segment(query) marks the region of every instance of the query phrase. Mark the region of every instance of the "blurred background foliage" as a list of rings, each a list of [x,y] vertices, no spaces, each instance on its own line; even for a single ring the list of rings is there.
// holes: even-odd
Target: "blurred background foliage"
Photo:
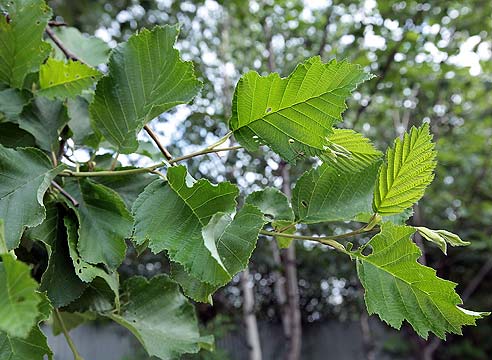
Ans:
[[[438,275],[459,283],[458,289],[467,308],[486,311],[492,308],[492,65],[491,57],[492,21],[492,2],[488,0],[379,1],[295,0],[198,0],[194,1],[84,0],[73,1],[51,0],[50,4],[60,20],[105,40],[113,47],[139,29],[160,24],[181,24],[178,46],[184,58],[193,61],[204,84],[201,94],[191,105],[183,106],[151,123],[175,157],[192,151],[226,134],[234,86],[241,74],[252,69],[264,75],[273,70],[285,76],[307,57],[318,55],[325,61],[336,57],[360,64],[378,76],[359,88],[350,101],[341,126],[356,129],[372,139],[381,150],[412,126],[429,121],[440,151],[435,181],[413,212],[412,224],[453,231],[472,244],[469,248],[450,248],[447,258],[435,247],[416,239],[424,252],[421,261],[437,269]],[[368,359],[374,346],[354,266],[328,249],[309,243],[297,243],[297,265],[302,323],[360,321],[364,334]],[[383,349],[391,358],[488,359],[492,353],[492,318],[488,317],[477,326],[464,328],[464,336],[450,336],[445,344],[433,338],[421,341],[405,324],[401,332],[387,329]],[[268,185],[280,188],[283,180],[278,168],[284,166],[276,155],[267,151],[250,154],[240,151],[226,155],[197,158],[187,164],[195,177],[206,177],[216,182],[227,180],[237,183],[245,194]],[[261,238],[249,268],[254,284],[257,317],[262,321],[280,322],[280,310],[276,301],[274,285],[279,268],[273,259],[270,240]],[[238,278],[214,295],[214,306],[198,305],[203,324],[219,335],[227,322],[241,326],[241,292]],[[138,273],[149,276],[166,270],[168,264],[162,257],[146,253],[138,257],[131,253],[121,270],[127,275]],[[147,164],[160,157],[143,134],[140,155],[122,159],[127,163]],[[343,232],[352,224],[342,224],[310,226],[309,232],[323,234]],[[314,164],[312,160],[301,159],[290,170],[292,182]]]

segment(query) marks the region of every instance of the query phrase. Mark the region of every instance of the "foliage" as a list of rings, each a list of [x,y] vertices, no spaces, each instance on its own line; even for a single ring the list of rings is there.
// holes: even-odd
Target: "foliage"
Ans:
[[[210,347],[210,338],[200,335],[193,306],[179,290],[196,301],[211,302],[211,294],[246,267],[260,235],[275,236],[284,247],[294,238],[322,243],[355,260],[369,313],[375,313],[397,329],[406,319],[419,335],[461,333],[461,326],[475,324],[475,320],[487,314],[457,308],[462,303],[451,282],[438,278],[434,270],[416,263],[421,253],[409,237],[417,230],[433,241],[465,245],[457,235],[441,230],[434,232],[399,224],[433,179],[436,155],[429,126],[424,124],[397,138],[381,163],[382,153],[358,132],[333,127],[342,121],[346,98],[363,82],[373,77],[361,66],[334,60],[324,63],[319,56],[304,61],[285,79],[275,73],[265,76],[250,71],[239,79],[232,103],[232,115],[228,123],[231,132],[217,142],[189,155],[173,159],[155,138],[164,158],[160,163],[146,167],[117,167],[117,155],[138,152],[138,133],[145,127],[150,121],[179,104],[190,102],[202,87],[190,62],[182,61],[174,43],[179,31],[173,26],[157,26],[150,30],[144,29],[116,47],[109,57],[107,74],[98,80],[100,72],[92,66],[106,62],[107,49],[94,39],[83,40],[83,51],[64,60],[59,53],[67,54],[63,41],[73,50],[80,35],[74,30],[61,30],[57,39],[49,29],[50,45],[41,38],[51,13],[42,0],[14,0],[1,7],[0,40],[8,45],[0,50],[0,81],[4,87],[0,97],[1,125],[19,137],[19,143],[3,140],[0,149],[0,217],[4,226],[0,280],[3,301],[0,331],[0,356],[39,358],[51,353],[38,326],[53,311],[63,330],[63,314],[78,314],[85,322],[96,314],[113,320],[132,331],[150,355],[166,359]],[[232,135],[249,151],[255,151],[259,144],[266,145],[289,163],[308,156],[317,157],[320,165],[305,172],[294,187],[292,202],[275,189],[266,189],[253,194],[238,208],[239,187],[226,181],[216,185],[206,179],[194,179],[185,166],[175,166],[178,161],[225,150],[220,148]],[[171,276],[161,275],[148,280],[133,276],[120,287],[117,269],[125,258],[128,238],[140,252],[147,247],[154,253],[164,252],[171,262]],[[50,257],[39,287],[21,257],[28,241],[44,243]],[[322,237],[296,234],[311,224],[356,220],[364,225],[354,232]],[[67,139],[93,156],[86,164],[61,163],[67,151]],[[352,243],[342,244],[338,240],[373,231],[379,231],[369,242],[354,250]],[[95,156],[101,142],[114,151],[109,167]],[[33,55],[21,47],[36,46]],[[19,259],[5,252],[13,250]],[[365,247],[373,249],[365,256]]]

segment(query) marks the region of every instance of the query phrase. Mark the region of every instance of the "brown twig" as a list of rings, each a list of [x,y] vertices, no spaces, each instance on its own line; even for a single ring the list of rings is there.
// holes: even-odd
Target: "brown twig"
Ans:
[[[49,26],[54,27],[59,27],[68,26],[65,22],[53,21],[49,21],[48,24]]]
[[[172,156],[166,148],[162,145],[157,136],[153,131],[148,125],[145,125],[144,128],[145,130],[148,134],[153,140],[154,141],[161,152],[165,157],[168,161],[172,160]]]
[[[67,59],[80,62],[81,63],[85,64],[85,62],[80,59],[74,54],[64,46],[60,39],[54,34],[53,30],[49,27],[48,26],[45,30],[45,31],[48,36],[64,54],[65,55]]]
[[[55,181],[51,181],[51,185],[53,186],[63,195],[69,200],[70,200],[75,207],[79,206],[79,202],[71,195],[57,183]]]

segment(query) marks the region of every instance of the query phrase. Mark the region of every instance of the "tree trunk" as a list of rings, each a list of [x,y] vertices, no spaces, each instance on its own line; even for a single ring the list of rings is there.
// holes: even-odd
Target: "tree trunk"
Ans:
[[[302,344],[302,329],[300,308],[299,299],[299,291],[297,273],[296,261],[295,242],[292,242],[289,248],[283,250],[282,259],[285,271],[288,306],[289,323],[290,327],[288,341],[288,347],[287,360],[296,360],[300,359],[301,348]],[[283,181],[282,188],[285,195],[290,199],[291,197],[291,187],[289,170],[286,163],[282,162],[279,167]]]
[[[254,308],[254,301],[253,284],[250,280],[250,275],[247,267],[240,275],[241,285],[243,293],[243,306],[244,320],[246,328],[247,338],[249,353],[249,360],[261,360],[262,358],[261,346],[258,328]]]

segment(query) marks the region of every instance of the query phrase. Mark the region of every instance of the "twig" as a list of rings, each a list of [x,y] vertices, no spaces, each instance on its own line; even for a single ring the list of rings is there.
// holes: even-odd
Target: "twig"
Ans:
[[[60,39],[54,34],[53,30],[49,27],[48,26],[45,30],[46,33],[49,37],[64,54],[65,55],[67,59],[77,61],[84,64],[86,63],[80,59],[74,54],[64,46]]]
[[[172,160],[172,156],[169,152],[162,144],[159,140],[157,136],[153,131],[148,125],[145,125],[144,128],[145,130],[148,134],[153,140],[161,152],[165,157],[168,161],[171,161]]]
[[[74,357],[74,360],[84,360],[78,351],[66,328],[66,327],[57,308],[55,308],[53,312],[56,318],[60,324],[61,329],[72,352]]]
[[[51,185],[52,185],[63,195],[69,200],[70,200],[75,207],[77,207],[79,204],[77,200],[64,189],[57,183],[55,181],[51,181]]]
[[[110,171],[114,171],[115,167],[116,168],[118,161],[119,152],[118,151],[115,155],[115,156],[111,163],[110,170]]]
[[[49,26],[54,27],[61,27],[68,26],[65,22],[53,21],[49,21],[48,24]]]
[[[169,161],[163,161],[159,163],[146,167],[132,169],[108,171],[80,172],[76,172],[69,170],[65,170],[58,175],[62,176],[83,177],[111,176],[132,175],[141,173],[152,172],[159,168],[167,165],[168,164],[173,164],[185,160],[198,156],[210,153],[215,153],[225,151],[234,150],[242,148],[241,146],[235,146],[231,147],[214,149],[205,149],[173,159]]]

